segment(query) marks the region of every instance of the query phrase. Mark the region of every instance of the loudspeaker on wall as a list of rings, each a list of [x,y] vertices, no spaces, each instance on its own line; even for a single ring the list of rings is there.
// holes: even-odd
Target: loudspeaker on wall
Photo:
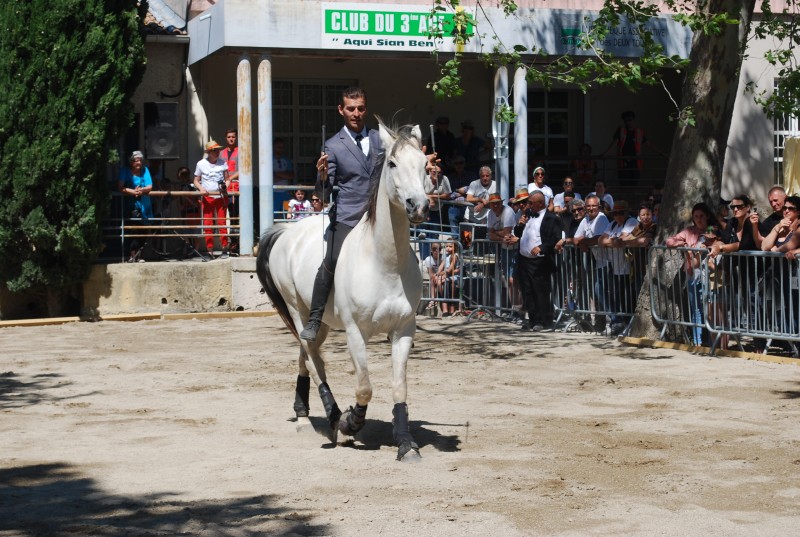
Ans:
[[[146,158],[151,159],[163,160],[180,158],[178,134],[178,102],[150,102],[144,104],[145,140]]]

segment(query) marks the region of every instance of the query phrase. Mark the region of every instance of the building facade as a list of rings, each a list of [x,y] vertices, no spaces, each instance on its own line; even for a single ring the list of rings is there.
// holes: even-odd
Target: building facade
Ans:
[[[549,182],[557,188],[583,143],[589,143],[595,156],[609,147],[623,111],[633,109],[650,142],[668,154],[676,125],[668,118],[675,111],[669,94],[660,87],[647,87],[633,94],[619,87],[602,87],[586,92],[558,84],[547,91],[524,80],[524,72],[486,67],[480,56],[498,44],[489,34],[491,29],[509,47],[520,44],[550,56],[592,54],[574,46],[585,17],[594,18],[601,2],[517,2],[521,10],[511,19],[494,6],[478,10],[472,2],[462,3],[477,19],[479,31],[461,48],[463,96],[439,101],[425,85],[437,79],[443,63],[451,58],[457,47],[450,38],[436,43],[428,38],[429,29],[439,27],[447,34],[452,34],[452,16],[430,17],[431,2],[420,0],[325,2],[317,0],[220,0],[188,21],[187,36],[154,36],[148,39],[148,73],[136,98],[139,108],[152,101],[178,103],[178,158],[162,159],[161,173],[170,178],[179,165],[192,165],[203,156],[202,145],[211,138],[221,141],[226,129],[236,125],[240,132],[240,160],[243,208],[249,203],[254,212],[242,215],[242,251],[248,251],[247,217],[259,222],[261,232],[272,223],[272,139],[282,137],[300,184],[314,184],[314,163],[320,151],[323,124],[329,136],[342,125],[335,108],[342,87],[356,84],[367,90],[369,112],[391,122],[420,124],[425,132],[438,116],[449,116],[451,130],[458,138],[462,120],[474,121],[476,135],[498,146],[508,145],[507,159],[502,152],[488,151],[480,156],[495,167],[504,194],[529,181],[528,167],[544,163],[550,172]],[[763,51],[776,43],[755,42],[743,67],[724,173],[723,197],[744,191],[762,200],[771,185],[780,181],[777,127],[766,115],[743,89],[750,81],[771,90],[776,73],[763,59]],[[599,174],[633,203],[651,186],[663,182],[666,160],[645,150],[642,186],[625,190],[617,184],[614,152],[598,160]],[[653,21],[651,28],[668,53],[687,57],[691,42],[690,32],[666,16]],[[634,58],[640,53],[636,28],[624,23],[612,30],[604,46],[619,55]],[[497,102],[507,102],[519,116],[505,139],[492,118]],[[667,91],[677,98],[680,94],[680,74],[667,73]],[[139,144],[148,144],[141,127]],[[432,58],[434,46],[440,54]]]

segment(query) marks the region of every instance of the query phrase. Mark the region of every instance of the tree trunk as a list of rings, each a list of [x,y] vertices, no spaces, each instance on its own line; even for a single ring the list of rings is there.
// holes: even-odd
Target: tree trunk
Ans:
[[[693,37],[689,68],[682,90],[682,106],[693,108],[697,126],[679,125],[675,132],[667,171],[659,222],[657,244],[691,223],[691,206],[702,201],[714,209],[719,202],[723,166],[744,51],[756,0],[709,0],[698,2],[697,12],[703,14],[728,13],[739,19],[739,25],[727,25],[719,35],[708,35],[699,31]],[[661,271],[661,276],[672,280],[680,268],[680,263],[669,263],[655,255],[648,268],[648,273],[638,301],[631,332],[632,336],[657,340],[659,332],[650,311],[650,290],[648,285],[655,270]]]

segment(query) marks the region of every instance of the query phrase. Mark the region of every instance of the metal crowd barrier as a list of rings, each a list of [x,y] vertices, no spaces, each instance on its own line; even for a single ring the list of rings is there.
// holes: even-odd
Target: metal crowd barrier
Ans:
[[[557,324],[563,325],[565,330],[596,331],[615,335],[626,332],[629,328],[639,291],[643,283],[647,250],[643,248],[610,249],[599,247],[583,250],[570,244],[555,256],[556,269],[552,277],[552,294]],[[456,244],[460,251],[461,265],[460,305],[470,320],[477,318],[488,320],[499,318],[520,323],[527,313],[522,310],[522,296],[514,280],[517,250],[484,238],[486,229],[483,225],[462,223]],[[425,246],[437,240],[413,238],[422,263],[426,257]],[[426,285],[422,302],[429,307],[442,300]],[[441,234],[441,239],[454,240],[449,234]]]
[[[411,243],[414,250],[418,257],[423,280],[423,287],[422,296],[418,310],[418,314],[423,314],[433,317],[453,315],[461,315],[465,314],[463,289],[464,273],[463,249],[461,243],[454,238],[444,235],[430,238],[430,233],[424,238],[412,234]],[[447,245],[452,245],[453,253],[459,258],[453,276],[446,277],[440,273],[439,269],[443,267]]]
[[[651,250],[651,313],[656,321],[662,325],[661,339],[670,328],[680,327],[685,340],[692,345],[709,345],[713,354],[720,344],[727,347],[727,340],[734,337],[739,347],[743,348],[742,338],[751,338],[754,348],[759,351],[768,348],[773,341],[780,341],[785,350],[797,355],[796,342],[800,341],[798,287],[798,261],[786,259],[781,253],[749,251],[730,253],[711,258],[706,249],[672,248],[654,246]]]
[[[713,352],[722,336],[735,336],[741,342],[741,337],[751,337],[757,352],[768,348],[773,341],[783,342],[782,347],[793,354],[797,354],[796,342],[800,342],[800,330],[798,326],[800,302],[798,298],[798,260],[787,260],[781,252],[736,252],[706,261],[703,273],[703,287],[708,309],[704,328],[716,336],[711,346]]]
[[[127,259],[130,243],[134,241],[149,245],[160,258],[183,258],[189,256],[191,251],[197,252],[195,242],[204,244],[206,228],[212,229],[211,235],[215,238],[225,235],[232,241],[239,241],[239,218],[226,216],[225,221],[209,226],[205,226],[198,203],[186,204],[186,200],[194,201],[201,196],[200,192],[185,190],[167,190],[149,192],[155,216],[149,219],[134,218],[129,215],[127,202],[133,198],[117,192],[112,193],[113,198],[119,201],[112,206],[112,215],[104,220],[102,227],[103,237],[110,245],[118,240],[119,254],[123,262]],[[238,192],[233,192],[228,195],[237,196]]]
[[[521,296],[514,282],[514,271],[517,252],[517,248],[504,248],[502,244],[483,238],[471,238],[468,243],[469,247],[464,249],[463,259],[464,275],[463,291],[466,309],[470,310],[469,319],[481,317],[492,319],[497,316],[509,320],[521,319]],[[474,224],[461,224],[462,237],[482,236],[477,232],[480,227]],[[468,236],[465,231],[473,233]]]
[[[800,311],[798,261],[786,259],[782,254],[765,252],[738,252],[709,259],[707,249],[654,247],[648,248],[630,247],[615,249],[596,246],[585,250],[568,244],[555,257],[556,269],[552,278],[553,300],[557,316],[556,322],[566,330],[599,331],[611,335],[625,334],[629,331],[640,289],[645,283],[649,284],[652,317],[662,327],[660,339],[683,340],[696,346],[707,345],[714,351],[726,337],[734,337],[742,346],[741,339],[751,337],[756,348],[767,347],[773,341],[800,342]],[[515,250],[506,250],[498,243],[480,238],[479,225],[461,224],[463,302],[465,309],[495,317],[512,315],[520,307],[519,296],[512,290]],[[651,268],[649,282],[644,282],[648,264]]]
[[[607,248],[596,246],[586,249],[582,249],[573,245],[565,245],[561,252],[555,256],[556,271],[553,275],[553,299],[557,314],[556,323],[565,323],[565,331],[581,331],[606,333],[612,335],[626,334],[629,330],[639,292],[643,283],[647,250],[641,247]]]
[[[702,331],[704,324],[703,287],[702,272],[708,250],[692,248],[670,248],[658,245],[650,247],[650,263],[651,269],[650,290],[651,314],[656,322],[661,325],[660,339],[664,340],[671,329],[671,339],[681,338],[689,344],[702,345]]]

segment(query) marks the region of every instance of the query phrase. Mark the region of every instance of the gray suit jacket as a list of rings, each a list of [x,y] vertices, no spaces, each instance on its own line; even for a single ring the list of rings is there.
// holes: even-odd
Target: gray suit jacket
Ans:
[[[368,200],[371,180],[378,180],[383,160],[383,147],[377,129],[368,129],[369,147],[369,153],[366,157],[347,132],[348,128],[344,127],[325,142],[325,151],[328,156],[328,182],[324,187],[339,186],[339,192],[336,201],[336,221],[349,226],[354,227],[364,214]]]

